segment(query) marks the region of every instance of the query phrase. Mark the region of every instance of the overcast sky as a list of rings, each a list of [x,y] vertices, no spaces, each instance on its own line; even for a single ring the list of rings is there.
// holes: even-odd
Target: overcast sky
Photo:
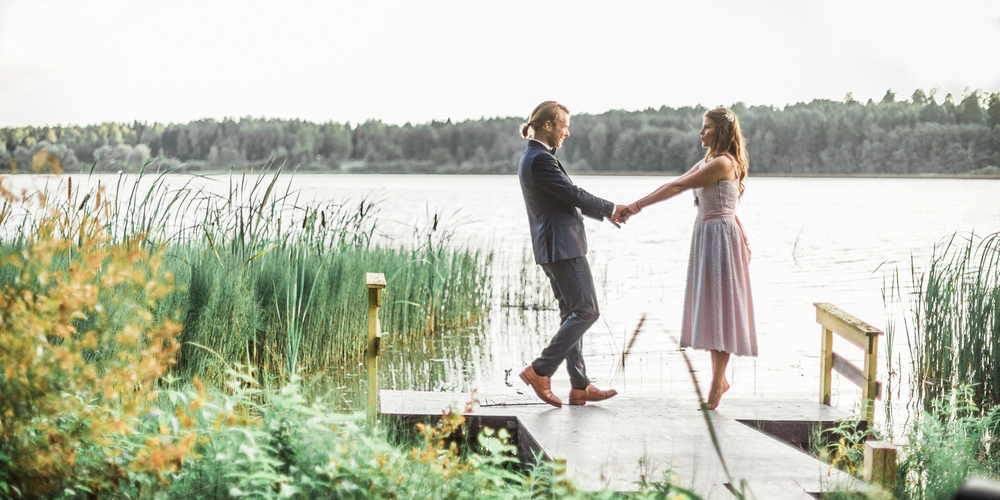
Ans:
[[[395,124],[527,115],[541,100],[556,99],[576,113],[666,106],[751,104],[780,106],[819,98],[840,100],[851,91],[857,100],[880,99],[889,88],[904,100],[916,89],[940,88],[938,102],[949,92],[960,98],[967,88],[1000,91],[1000,0],[894,1],[865,0],[681,1],[378,1],[0,0],[0,126],[88,124],[106,121],[186,122],[197,119],[252,116],[356,123],[372,118]]]

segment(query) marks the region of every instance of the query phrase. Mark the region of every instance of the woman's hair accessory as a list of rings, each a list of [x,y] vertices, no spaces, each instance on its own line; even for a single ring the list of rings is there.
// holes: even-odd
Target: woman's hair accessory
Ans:
[[[734,114],[730,113],[726,113],[725,116],[728,122],[732,123],[733,121],[734,123],[735,118]]]

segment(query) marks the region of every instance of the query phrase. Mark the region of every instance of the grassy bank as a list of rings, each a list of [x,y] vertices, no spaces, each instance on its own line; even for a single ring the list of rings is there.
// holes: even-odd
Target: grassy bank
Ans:
[[[450,232],[434,217],[425,228],[417,228],[410,246],[389,246],[372,243],[378,227],[377,206],[364,200],[356,201],[306,203],[294,192],[278,192],[279,173],[234,176],[223,194],[208,192],[191,182],[167,184],[164,175],[121,177],[105,191],[82,192],[68,180],[45,197],[46,208],[75,221],[101,220],[110,244],[141,238],[144,246],[162,252],[164,274],[171,274],[175,287],[162,301],[159,314],[175,317],[183,326],[177,370],[187,376],[198,375],[211,384],[218,382],[227,365],[252,366],[260,380],[288,379],[294,373],[309,377],[320,374],[334,376],[361,360],[367,323],[365,272],[382,272],[390,283],[380,315],[382,330],[392,335],[392,343],[401,349],[434,335],[475,325],[489,312],[492,304],[493,252],[453,243]],[[30,192],[22,201],[4,201],[4,237],[0,243],[0,256],[19,254],[39,227],[39,211],[28,208],[44,197]],[[0,287],[17,279],[14,268],[0,268]]]

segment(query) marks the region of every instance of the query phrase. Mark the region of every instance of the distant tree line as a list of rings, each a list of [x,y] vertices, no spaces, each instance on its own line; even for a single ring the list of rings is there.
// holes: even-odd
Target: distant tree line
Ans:
[[[144,167],[193,171],[272,165],[315,171],[478,173],[514,172],[525,142],[517,134],[527,116],[397,126],[373,120],[360,124],[255,118],[194,121],[186,124],[106,123],[98,125],[0,128],[0,172],[61,169],[135,172]],[[740,117],[748,141],[752,172],[787,174],[892,174],[1000,172],[1000,92],[968,91],[957,104],[950,93],[938,104],[934,91],[917,90],[907,100],[898,100],[891,90],[878,102],[859,103],[849,93],[843,101],[819,100],[779,108],[738,104],[731,107]],[[565,165],[576,171],[645,171],[675,173],[685,171],[704,154],[697,135],[705,108],[699,106],[573,115],[570,137],[559,154]]]

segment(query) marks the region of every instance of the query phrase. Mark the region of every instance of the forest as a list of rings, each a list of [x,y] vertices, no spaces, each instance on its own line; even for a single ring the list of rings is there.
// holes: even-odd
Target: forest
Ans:
[[[527,120],[526,116],[398,125],[371,120],[358,124],[249,117],[199,120],[184,124],[108,123],[88,125],[7,127],[0,130],[0,173],[68,171],[137,172],[144,168],[182,172],[213,172],[271,166],[311,172],[448,173],[514,173],[525,142],[518,135],[519,126]],[[936,90],[915,90],[908,99],[899,99],[890,89],[881,100],[860,103],[849,92],[842,101],[819,100],[782,107],[730,105],[739,116],[749,145],[751,173],[782,175],[843,175],[1000,174],[1000,92],[966,91],[958,101],[949,93],[938,103]],[[697,137],[705,107],[663,108],[638,111],[610,111],[600,114],[573,114],[570,137],[558,155],[571,172],[684,172],[705,153]]]

